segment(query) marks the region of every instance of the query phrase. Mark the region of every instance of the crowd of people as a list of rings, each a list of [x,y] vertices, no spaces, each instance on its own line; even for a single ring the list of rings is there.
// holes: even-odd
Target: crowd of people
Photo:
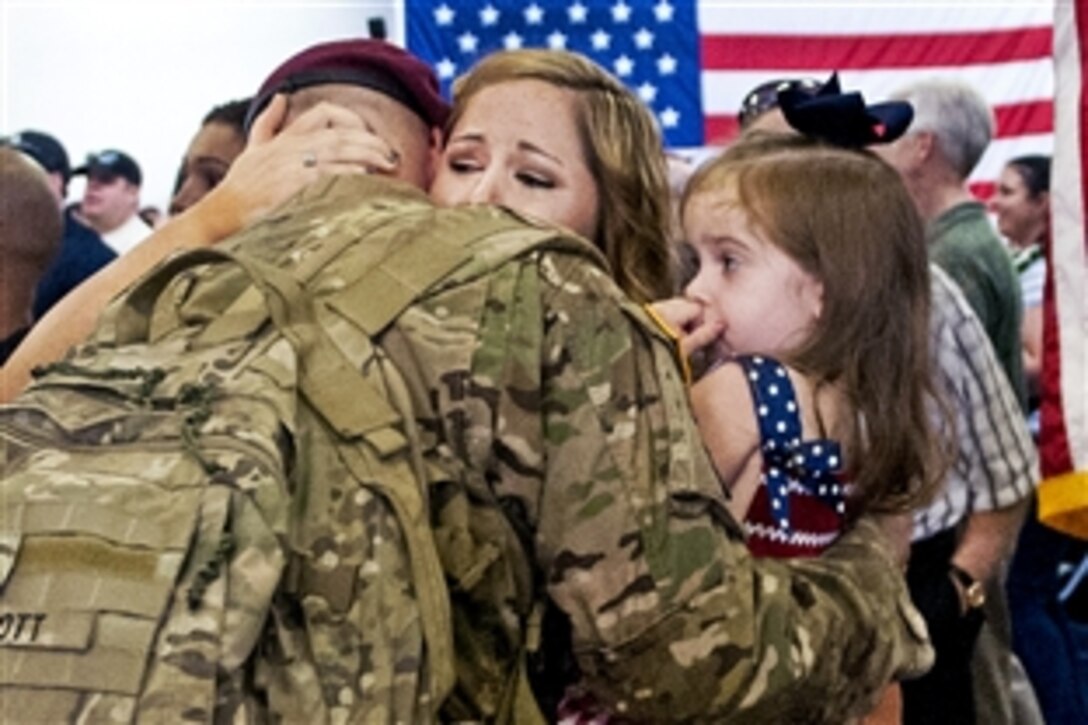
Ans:
[[[122,151],[109,150],[89,155],[83,165],[73,168],[66,147],[54,136],[39,130],[25,130],[4,138],[2,145],[20,152],[44,172],[47,187],[54,198],[63,222],[63,232],[59,246],[51,255],[49,265],[41,272],[32,276],[37,286],[29,310],[20,309],[17,323],[8,330],[1,364],[34,322],[40,319],[62,298],[115,259],[143,241],[161,220],[157,208],[140,206],[142,172],[136,160]],[[180,213],[219,183],[245,144],[244,119],[249,107],[249,100],[238,100],[215,107],[206,116],[184,155],[178,173],[169,209],[171,215]],[[85,188],[80,201],[68,203],[68,188],[73,176],[86,176]]]
[[[988,212],[966,181],[994,134],[994,114],[979,93],[961,82],[934,79],[897,90],[876,105],[840,88],[837,80],[776,79],[751,91],[740,109],[741,137],[679,183],[671,175],[656,123],[634,93],[589,60],[566,51],[518,50],[490,54],[458,80],[448,106],[428,66],[383,40],[347,40],[309,47],[276,67],[250,100],[231,102],[208,112],[182,159],[167,219],[152,229],[139,216],[140,167],[123,151],[103,150],[73,170],[61,144],[40,130],[14,134],[0,151],[4,258],[22,284],[5,286],[2,398],[16,405],[35,368],[59,360],[96,331],[105,307],[168,258],[207,247],[229,247],[292,198],[332,175],[379,200],[436,207],[434,224],[463,225],[457,210],[495,205],[589,241],[595,252],[547,249],[498,263],[462,285],[416,301],[377,337],[407,377],[436,530],[468,515],[463,537],[435,537],[455,594],[450,596],[455,680],[436,703],[413,693],[405,710],[422,719],[611,721],[999,723],[1088,721],[1088,682],[1057,574],[1083,547],[1035,521],[1033,497],[1040,470],[1030,420],[1039,398],[1042,280],[1048,234],[1049,159],[1039,156],[1010,159]],[[274,719],[308,703],[331,718],[361,719],[376,654],[349,637],[330,665],[299,679],[266,641],[215,667],[245,670],[243,691],[221,701]],[[468,591],[449,563],[485,529],[471,517],[504,520],[527,551],[528,573],[520,575],[506,541],[473,541],[490,598]],[[293,657],[308,662],[328,637],[326,617],[282,581],[276,594],[313,640]],[[66,184],[77,173],[88,176],[83,200],[67,207]],[[300,206],[320,224],[343,211]],[[72,713],[92,714],[99,705],[87,698]]]

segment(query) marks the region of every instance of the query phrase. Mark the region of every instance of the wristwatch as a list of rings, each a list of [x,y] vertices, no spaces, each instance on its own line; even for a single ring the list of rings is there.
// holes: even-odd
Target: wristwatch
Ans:
[[[986,600],[986,594],[982,582],[975,580],[968,572],[954,564],[949,563],[949,572],[952,577],[960,587],[963,593],[964,600],[969,611],[982,607]]]

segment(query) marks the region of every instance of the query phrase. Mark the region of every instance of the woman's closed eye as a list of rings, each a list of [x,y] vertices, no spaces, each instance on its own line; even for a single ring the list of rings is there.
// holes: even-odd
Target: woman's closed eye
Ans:
[[[555,181],[549,176],[533,171],[518,171],[515,175],[518,181],[527,187],[534,189],[552,189],[556,187]]]
[[[482,170],[482,164],[473,159],[467,158],[450,158],[447,163],[450,170],[458,174],[465,174],[475,172]]]

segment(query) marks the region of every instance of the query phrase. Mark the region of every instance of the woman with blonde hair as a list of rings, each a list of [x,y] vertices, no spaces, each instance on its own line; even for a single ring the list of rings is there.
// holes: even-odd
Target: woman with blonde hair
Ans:
[[[437,203],[445,205],[487,200],[564,225],[568,220],[556,214],[555,198],[564,193],[596,208],[595,227],[573,229],[597,244],[606,256],[618,285],[637,302],[647,302],[671,295],[670,251],[668,246],[669,196],[664,150],[653,118],[638,98],[617,79],[584,56],[564,51],[526,49],[493,53],[483,59],[455,83],[453,108],[447,127],[445,151],[430,193]],[[564,170],[584,172],[568,179],[535,178],[549,153]],[[499,152],[508,174],[487,176],[497,168]],[[526,151],[532,146],[543,147],[544,156]]]

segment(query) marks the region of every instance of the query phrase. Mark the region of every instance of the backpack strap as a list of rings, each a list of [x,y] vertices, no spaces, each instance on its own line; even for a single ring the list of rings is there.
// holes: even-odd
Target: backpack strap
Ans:
[[[424,293],[455,270],[470,260],[471,254],[467,246],[443,236],[436,238],[426,233],[406,234],[403,242],[392,247],[388,254],[365,271],[349,286],[329,298],[329,304],[371,336],[375,336]]]

